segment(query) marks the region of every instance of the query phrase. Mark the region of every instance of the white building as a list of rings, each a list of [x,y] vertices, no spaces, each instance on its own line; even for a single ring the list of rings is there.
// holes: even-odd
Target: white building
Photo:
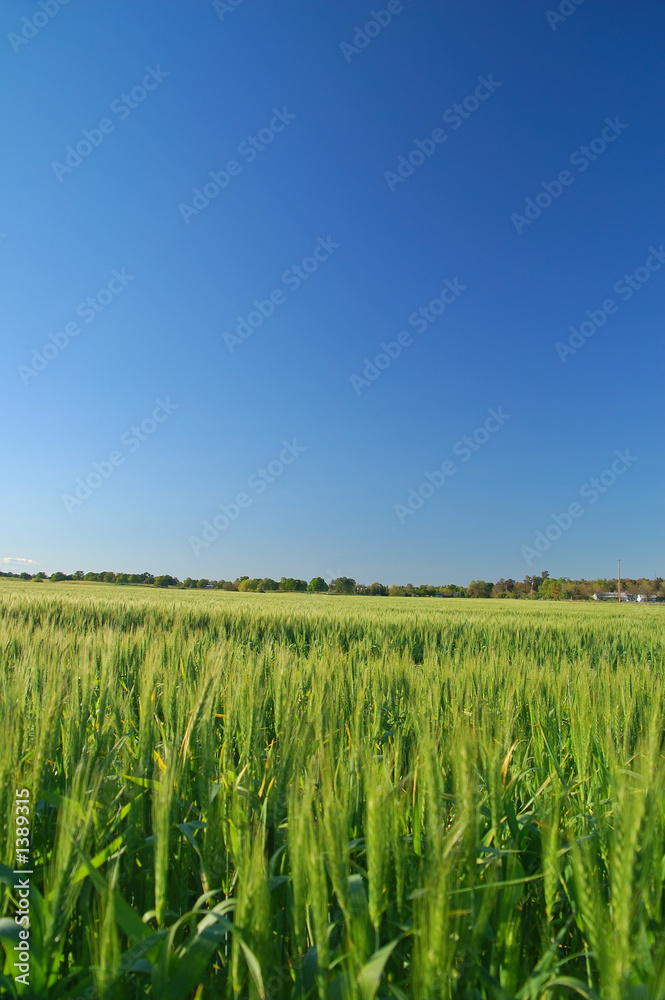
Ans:
[[[593,593],[593,599],[597,601],[618,601],[619,597],[617,592],[599,593]],[[635,602],[636,599],[635,595],[629,594],[622,591],[620,598],[621,602]],[[646,599],[642,594],[642,599],[646,601]],[[636,600],[640,600],[639,596]]]

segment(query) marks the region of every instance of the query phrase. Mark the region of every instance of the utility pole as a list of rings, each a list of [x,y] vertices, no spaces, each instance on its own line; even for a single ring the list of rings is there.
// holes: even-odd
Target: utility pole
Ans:
[[[621,597],[621,583],[620,566],[622,560],[618,559],[618,602],[620,605]]]

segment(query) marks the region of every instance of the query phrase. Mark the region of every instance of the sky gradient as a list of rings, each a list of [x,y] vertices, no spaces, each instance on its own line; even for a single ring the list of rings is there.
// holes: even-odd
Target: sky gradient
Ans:
[[[665,290],[665,217],[662,181],[665,2],[654,0],[588,0],[581,4],[398,0],[389,3],[132,0],[29,3],[5,0],[0,13],[4,93],[0,272],[2,276],[3,442],[0,557],[33,560],[33,571],[110,570],[211,578],[349,576],[366,583],[465,583],[549,571],[551,576],[613,576],[619,555],[625,577],[663,575],[662,309]]]

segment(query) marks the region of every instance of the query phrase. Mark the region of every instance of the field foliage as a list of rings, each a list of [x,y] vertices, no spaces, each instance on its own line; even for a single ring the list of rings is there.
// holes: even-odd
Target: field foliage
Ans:
[[[101,585],[4,583],[0,584],[0,774],[3,905],[0,939],[6,955],[1,995],[75,1000],[225,998],[380,998],[504,1000],[577,996],[615,1000],[665,997],[663,667],[665,609],[656,607],[343,597],[117,589]],[[14,790],[25,786],[32,796],[31,986],[14,983]]]

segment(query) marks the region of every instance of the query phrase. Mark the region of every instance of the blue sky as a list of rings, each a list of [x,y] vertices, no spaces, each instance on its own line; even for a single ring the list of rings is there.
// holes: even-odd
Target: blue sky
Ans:
[[[506,3],[489,0],[358,2],[129,2],[4,0],[0,44],[4,88],[1,234],[3,471],[1,557],[34,560],[32,570],[109,569],[210,577],[347,575],[363,582],[463,583],[542,571],[574,577],[612,575],[619,555],[625,576],[663,574],[662,307],[665,290],[665,221],[662,192],[664,3],[659,0]]]

